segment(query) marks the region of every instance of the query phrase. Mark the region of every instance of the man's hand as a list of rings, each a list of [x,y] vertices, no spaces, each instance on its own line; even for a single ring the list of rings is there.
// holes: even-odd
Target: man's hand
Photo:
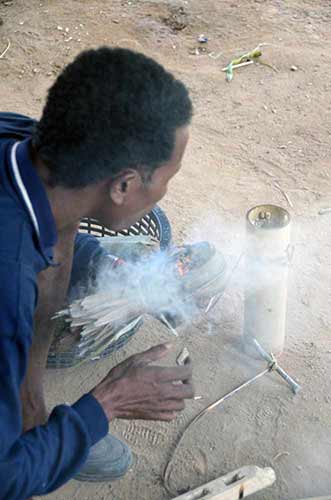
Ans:
[[[116,418],[158,420],[170,421],[174,419],[177,413],[185,408],[184,400],[194,398],[194,392],[191,380],[192,376],[192,370],[190,362],[184,366],[164,367],[149,365],[162,358],[168,353],[171,346],[164,344],[152,348],[142,353],[132,356],[111,370],[104,380],[92,390],[92,394],[102,406],[109,420]]]

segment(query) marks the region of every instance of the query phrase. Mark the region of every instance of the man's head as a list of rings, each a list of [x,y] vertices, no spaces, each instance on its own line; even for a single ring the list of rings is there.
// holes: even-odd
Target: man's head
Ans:
[[[79,190],[95,185],[102,186],[104,195],[95,206],[99,218],[115,227],[122,227],[132,223],[149,210],[165,194],[167,181],[178,171],[188,138],[188,128],[192,113],[192,106],[186,87],[155,61],[141,54],[125,49],[104,47],[97,50],[90,50],[82,53],[72,63],[67,66],[50,89],[42,117],[37,125],[33,138],[34,150],[49,172],[49,185],[71,190]]]

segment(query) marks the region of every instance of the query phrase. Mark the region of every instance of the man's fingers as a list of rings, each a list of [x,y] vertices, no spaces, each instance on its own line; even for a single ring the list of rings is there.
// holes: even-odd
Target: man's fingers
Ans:
[[[149,416],[142,417],[143,419],[148,420],[167,421],[171,421],[175,419],[177,415],[177,413],[173,411],[169,411],[171,412],[154,412],[148,415]]]
[[[143,403],[139,409],[139,410],[147,413],[150,412],[154,413],[155,412],[165,411],[167,412],[174,411],[179,412],[185,410],[185,403],[183,399],[168,399],[166,400],[156,400],[149,402]]]
[[[154,382],[162,383],[176,381],[184,381],[192,378],[192,369],[191,365],[184,365],[186,366],[162,367],[149,367],[150,371],[150,376],[156,381]]]
[[[173,384],[167,383],[169,384],[164,384],[164,386],[161,390],[162,396],[166,399],[193,399],[195,394],[193,386],[191,383],[183,384]]]
[[[137,411],[123,412],[120,418],[132,420],[130,419],[148,420],[167,421],[171,421],[175,419],[177,415],[176,411],[148,411]]]
[[[134,355],[132,360],[136,366],[148,364],[163,358],[167,354],[168,354],[172,347],[171,343],[166,343],[164,344],[160,344],[149,349],[141,353]]]
[[[176,412],[183,411],[185,408],[185,404],[184,400],[179,400],[173,399],[175,400],[168,400],[160,402],[156,405],[156,410],[159,411],[159,410],[164,411],[178,411]]]

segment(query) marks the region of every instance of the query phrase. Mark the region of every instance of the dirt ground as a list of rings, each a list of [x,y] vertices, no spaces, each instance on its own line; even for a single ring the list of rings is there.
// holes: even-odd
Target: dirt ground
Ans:
[[[0,54],[10,40],[11,46],[0,62],[1,93],[0,109],[38,116],[48,87],[64,65],[83,49],[104,44],[134,48],[154,57],[181,78],[190,88],[195,108],[191,139],[181,173],[176,177],[163,204],[173,226],[175,242],[209,238],[221,248],[231,264],[243,248],[244,216],[248,208],[259,203],[272,202],[289,209],[293,217],[293,241],[295,251],[290,273],[286,351],[281,362],[302,384],[304,390],[295,398],[275,374],[266,377],[216,410],[189,432],[176,455],[171,476],[172,486],[181,489],[196,486],[246,464],[274,467],[277,477],[276,484],[253,498],[267,500],[284,500],[331,494],[331,318],[330,314],[331,238],[331,213],[319,214],[320,208],[331,207],[330,151],[331,31],[331,4],[329,0],[195,0],[179,1],[110,0],[0,0]],[[177,421],[171,424],[118,421],[111,425],[111,431],[128,442],[135,454],[135,464],[126,477],[117,483],[92,485],[73,481],[47,498],[55,500],[73,499],[86,500],[160,500],[169,498],[160,481],[161,473],[177,437],[189,419],[207,404],[257,372],[263,366],[247,360],[237,348],[242,331],[243,271],[241,266],[223,299],[211,314],[211,328],[200,322],[181,332],[175,350],[186,344],[194,360],[196,392],[205,398],[191,403]],[[49,408],[64,401],[73,401],[93,386],[113,365],[132,353],[169,338],[169,333],[157,322],[147,319],[144,327],[125,349],[108,360],[69,370],[48,371],[46,383]],[[233,57],[260,44],[265,42],[264,60],[277,68],[277,72],[266,66],[250,66],[237,71],[232,82],[227,84],[221,69]],[[209,36],[209,43],[200,46],[196,40],[201,33]]]

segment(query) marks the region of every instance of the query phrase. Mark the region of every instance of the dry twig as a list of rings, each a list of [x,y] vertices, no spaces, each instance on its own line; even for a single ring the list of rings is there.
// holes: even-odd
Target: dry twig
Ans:
[[[0,55],[0,59],[4,59],[5,54],[6,54],[9,49],[11,45],[11,44],[9,39],[6,47],[2,53]]]
[[[286,452],[280,452],[273,457],[273,461],[275,461],[284,456],[289,456],[290,454],[291,453],[284,451]]]
[[[235,65],[232,68],[233,70],[238,68],[253,64],[254,64],[254,61],[250,60],[250,61],[243,62]],[[228,70],[228,66],[223,68],[222,67],[222,72],[226,72]]]
[[[162,315],[161,313],[160,318],[162,321],[173,334],[174,336],[178,337],[178,333],[177,331],[171,324],[167,319],[163,313]]]
[[[287,193],[281,188],[279,184],[275,182],[274,185],[281,193],[284,197],[287,202],[291,208],[293,208],[293,204]]]

